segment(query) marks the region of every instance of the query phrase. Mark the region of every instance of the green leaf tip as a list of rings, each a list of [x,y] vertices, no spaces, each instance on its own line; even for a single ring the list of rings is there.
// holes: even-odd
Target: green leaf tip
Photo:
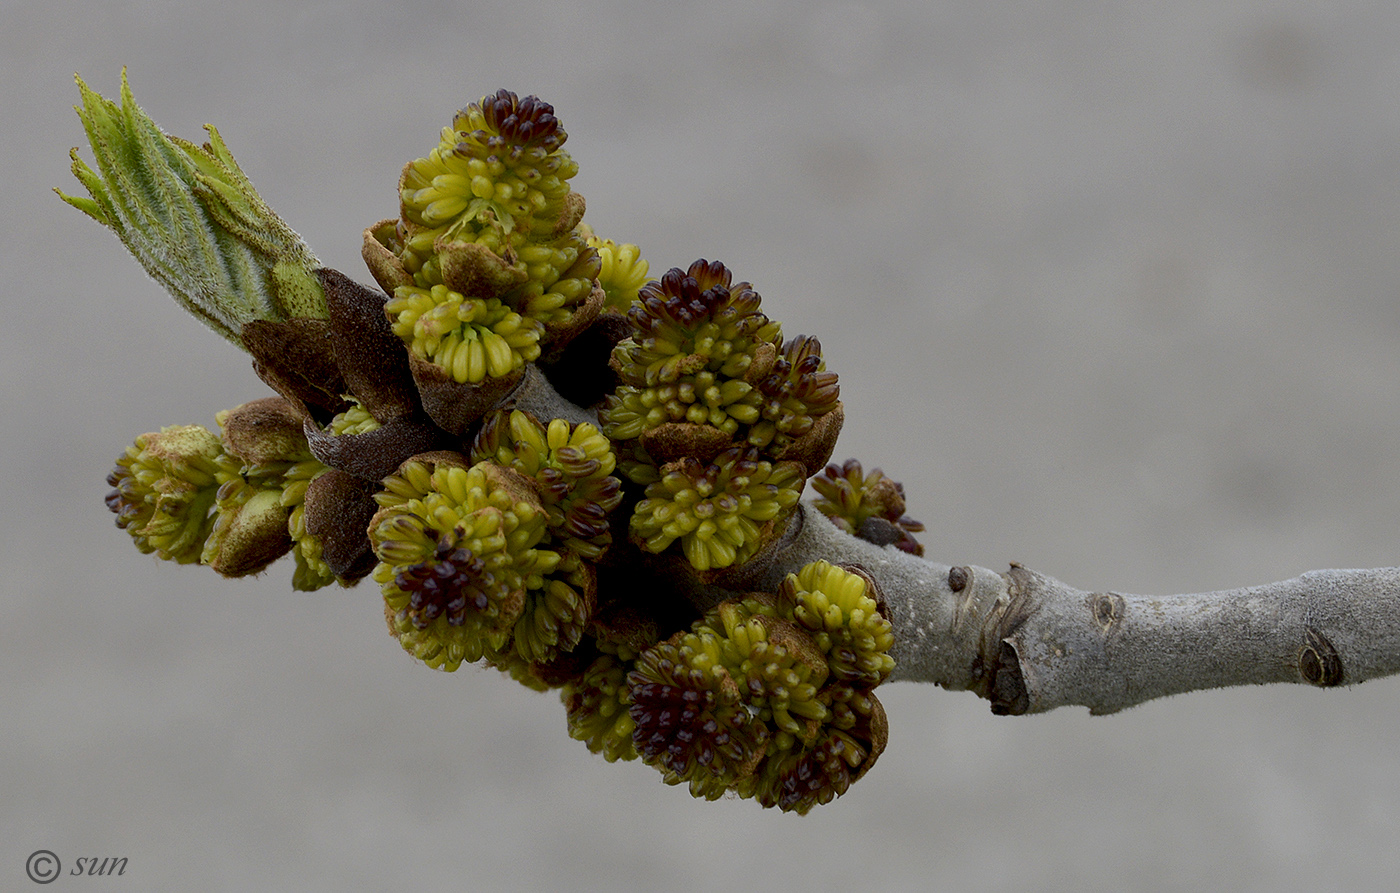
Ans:
[[[327,318],[324,293],[314,272],[320,265],[303,240],[262,200],[213,126],[206,126],[209,139],[203,146],[165,134],[136,103],[123,68],[119,104],[104,98],[75,75],[82,102],[75,107],[94,155],[95,169],[71,151],[73,173],[91,197],[72,196],[55,189],[61,199],[113,231],[133,256],[186,310],[241,349],[242,325],[253,320],[280,321],[298,317]]]

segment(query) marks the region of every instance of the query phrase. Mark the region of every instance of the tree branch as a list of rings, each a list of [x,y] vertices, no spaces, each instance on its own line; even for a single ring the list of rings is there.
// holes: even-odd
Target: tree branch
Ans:
[[[1107,714],[1165,695],[1239,685],[1289,682],[1328,687],[1353,684],[1400,672],[1400,569],[1320,570],[1268,585],[1188,595],[1146,596],[1082,591],[1016,564],[1005,573],[972,566],[949,566],[848,536],[802,505],[784,541],[723,586],[772,590],[786,574],[817,558],[859,567],[879,586],[881,603],[895,630],[893,679],[935,683],[950,690],[970,690],[991,701],[993,712],[1016,715],[1081,704],[1095,714]]]

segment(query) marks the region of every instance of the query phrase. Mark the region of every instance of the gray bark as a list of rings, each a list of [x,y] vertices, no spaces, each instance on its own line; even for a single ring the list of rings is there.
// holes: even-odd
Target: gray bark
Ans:
[[[790,572],[817,558],[861,568],[877,585],[882,608],[894,626],[896,667],[891,679],[934,683],[949,689],[972,691],[989,700],[995,713],[1037,713],[1068,705],[1083,705],[1095,714],[1111,713],[1160,696],[1237,685],[1289,682],[1328,687],[1353,684],[1400,672],[1400,568],[1313,571],[1289,580],[1254,587],[1186,595],[1150,596],[1081,591],[1014,563],[1004,574],[981,567],[941,564],[849,537],[808,506],[801,506],[783,541],[744,569],[743,578],[723,581],[725,588],[773,589]]]

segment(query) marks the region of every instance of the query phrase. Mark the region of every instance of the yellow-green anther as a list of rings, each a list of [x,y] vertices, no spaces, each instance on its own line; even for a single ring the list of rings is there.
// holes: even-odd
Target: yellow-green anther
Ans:
[[[225,452],[219,438],[202,426],[170,426],[157,433],[142,434],[118,461],[106,480],[115,489],[105,498],[109,509],[117,515],[117,526],[127,531],[140,551],[183,564],[198,561],[214,524],[213,511],[221,485],[237,476],[239,463]]]
[[[285,485],[281,492],[281,504],[289,510],[287,521],[288,532],[294,544],[293,555],[296,563],[293,575],[293,588],[299,591],[314,591],[335,582],[335,576],[322,557],[322,541],[307,531],[305,517],[305,494],[310,483],[329,469],[318,460],[310,459],[292,466],[284,474]]]
[[[803,736],[809,721],[822,722],[830,716],[828,709],[816,698],[828,674],[827,663],[810,638],[786,621],[749,613],[747,606],[739,602],[723,602],[706,617],[707,626],[714,631],[715,660],[723,665],[744,691],[747,703],[778,731],[797,736]]]
[[[560,562],[560,553],[543,547],[547,518],[532,487],[519,474],[484,461],[469,468],[444,462],[431,469],[423,461],[411,460],[385,481],[385,490],[375,498],[382,507],[369,524],[369,537],[379,562],[372,574],[383,590],[390,628],[405,649],[431,666],[454,671],[460,663],[506,657],[515,629],[530,608],[530,623],[535,623],[540,604],[530,601],[531,591],[545,588]],[[549,636],[537,626],[531,635],[530,647],[538,646]],[[545,593],[545,608],[549,598],[569,600],[564,592]]]
[[[725,451],[707,466],[687,457],[662,469],[662,478],[646,488],[646,497],[636,506],[631,523],[632,539],[648,551],[659,553],[679,539],[686,558],[699,571],[725,567],[748,560],[762,544],[762,525],[788,514],[799,498],[804,481],[800,465],[788,462],[774,464],[756,459],[758,454],[735,447]]]
[[[760,378],[757,386],[762,421],[753,425],[748,434],[748,444],[763,449],[771,443],[781,446],[807,433],[812,428],[815,418],[833,410],[838,403],[839,389],[836,373],[826,371],[818,338],[799,336],[784,344],[768,374]]]
[[[523,611],[513,630],[513,653],[525,661],[547,661],[577,644],[589,617],[589,606],[579,592],[565,581],[555,578],[546,578],[540,587],[527,590]]]
[[[469,298],[440,284],[426,288],[399,286],[385,307],[395,333],[406,342],[412,353],[447,370],[459,383],[477,383],[489,376],[499,378],[510,374],[540,356],[539,341],[544,327],[540,322],[516,312],[496,298]]]
[[[347,409],[335,415],[328,426],[330,432],[337,436],[362,434],[380,428],[381,424],[378,420],[374,419],[358,400],[351,398],[351,404]]]
[[[570,233],[549,245],[548,258],[527,268],[528,280],[504,296],[503,300],[524,315],[548,326],[566,323],[576,308],[589,297],[600,266],[599,254],[576,233]]]
[[[806,629],[830,662],[833,674],[840,679],[870,687],[880,684],[894,668],[894,660],[888,653],[894,642],[892,626],[879,612],[875,601],[868,594],[866,581],[858,575],[819,560],[788,576],[779,589],[779,603],[787,606],[795,623]]]
[[[640,256],[640,250],[634,243],[619,244],[610,239],[600,239],[585,228],[580,228],[585,232],[588,244],[598,252],[601,265],[596,279],[606,295],[604,306],[625,312],[637,298],[639,289],[648,281],[649,263]]]
[[[241,348],[241,326],[250,321],[327,316],[322,288],[314,273],[319,264],[302,239],[263,202],[213,127],[208,126],[209,141],[202,146],[165,134],[136,104],[123,71],[120,105],[102,97],[77,78],[83,105],[76,107],[95,157],[96,169],[87,166],[73,149],[73,172],[92,198],[73,197],[56,190],[62,199],[111,229],[142,266],[185,308],[215,331]]]
[[[630,701],[626,675],[637,654],[623,647],[616,654],[606,651],[593,661],[580,678],[565,685],[560,697],[566,708],[569,737],[585,742],[591,752],[601,753],[608,762],[636,759],[638,755],[633,743],[635,724],[628,708]]]

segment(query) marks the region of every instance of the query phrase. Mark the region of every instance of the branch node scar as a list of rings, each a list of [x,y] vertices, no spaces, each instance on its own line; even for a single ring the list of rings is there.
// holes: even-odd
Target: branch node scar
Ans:
[[[1331,642],[1322,632],[1314,627],[1310,626],[1306,628],[1305,643],[1299,653],[1298,667],[1305,681],[1319,687],[1333,687],[1342,684],[1344,672],[1343,664],[1340,656]]]
[[[1123,597],[1115,593],[1096,593],[1090,596],[1090,608],[1096,621],[1103,632],[1107,633],[1123,619],[1126,607]]]

